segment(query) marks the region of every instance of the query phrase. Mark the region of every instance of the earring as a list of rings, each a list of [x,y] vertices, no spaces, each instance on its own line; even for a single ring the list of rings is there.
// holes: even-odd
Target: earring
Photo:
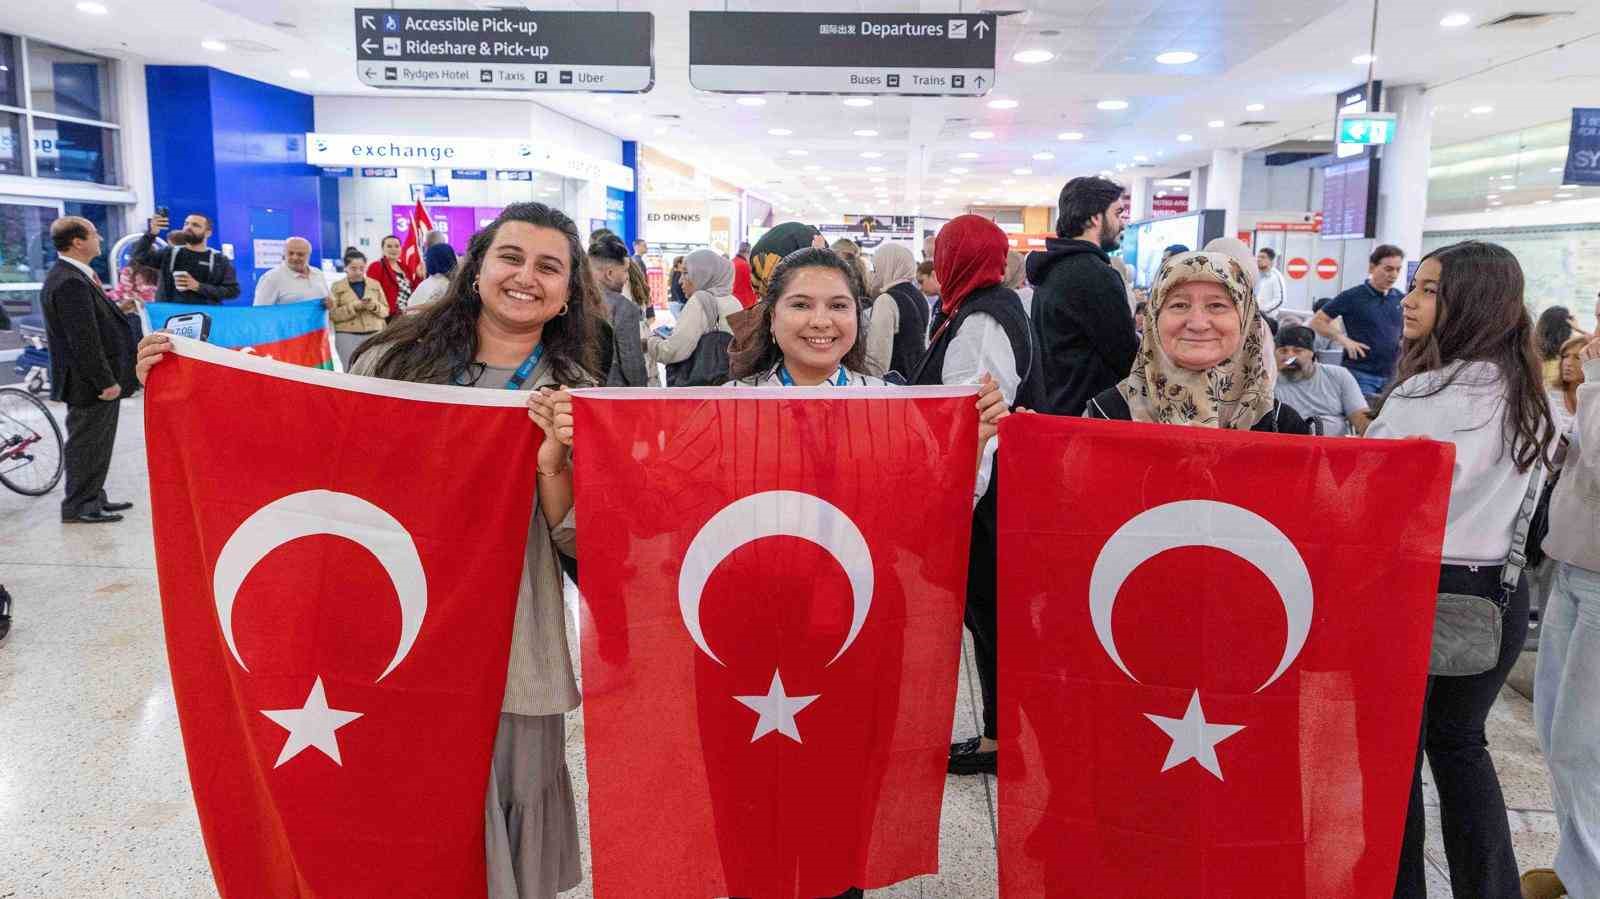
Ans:
[[[558,312],[557,317],[563,316],[567,314],[569,307],[569,303],[564,302],[560,312]]]

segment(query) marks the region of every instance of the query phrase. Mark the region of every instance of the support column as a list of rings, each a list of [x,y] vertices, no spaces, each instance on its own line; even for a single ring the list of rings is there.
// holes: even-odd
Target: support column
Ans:
[[[1137,221],[1152,218],[1152,209],[1153,179],[1147,176],[1136,176],[1131,179],[1130,187],[1131,191],[1130,220]]]
[[[1423,226],[1426,213],[1433,105],[1431,97],[1422,84],[1387,88],[1384,108],[1397,114],[1395,139],[1382,149],[1377,220],[1375,234],[1378,243],[1394,244],[1404,250],[1408,259],[1417,259],[1421,255]]]
[[[1211,162],[1206,180],[1204,209],[1222,209],[1225,213],[1224,236],[1232,237],[1236,235],[1242,195],[1243,152],[1235,149],[1217,149],[1212,152]]]

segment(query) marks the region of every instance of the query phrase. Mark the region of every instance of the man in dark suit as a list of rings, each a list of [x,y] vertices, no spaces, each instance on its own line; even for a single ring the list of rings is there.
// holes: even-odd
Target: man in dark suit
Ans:
[[[41,295],[51,359],[52,399],[66,403],[65,495],[61,505],[63,523],[100,523],[122,521],[121,511],[131,508],[132,503],[108,501],[104,489],[118,423],[120,398],[135,388],[134,363],[135,340],[126,318],[106,294],[89,262],[101,254],[101,237],[91,221],[69,215],[52,222],[50,234],[60,258],[47,275]]]

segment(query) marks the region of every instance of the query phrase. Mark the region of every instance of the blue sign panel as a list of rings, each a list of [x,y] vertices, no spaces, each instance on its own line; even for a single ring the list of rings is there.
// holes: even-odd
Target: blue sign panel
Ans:
[[[451,169],[451,178],[454,180],[487,180],[488,176],[487,170],[481,169]]]
[[[496,170],[496,180],[503,181],[533,181],[533,172],[526,170]]]
[[[321,167],[321,174],[326,177],[350,177],[354,175],[354,171],[353,167],[345,166],[347,167]]]
[[[362,177],[383,178],[398,178],[398,172],[396,168],[388,167],[362,167],[361,172]]]
[[[1567,160],[1563,180],[1563,184],[1600,185],[1600,108],[1573,108]]]

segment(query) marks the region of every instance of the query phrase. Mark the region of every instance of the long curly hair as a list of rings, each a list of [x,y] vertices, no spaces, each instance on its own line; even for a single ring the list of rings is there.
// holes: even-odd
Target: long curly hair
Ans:
[[[842,358],[841,363],[848,371],[862,372],[865,362],[866,327],[863,304],[860,299],[864,292],[858,273],[853,265],[830,249],[808,247],[789,254],[773,268],[763,298],[750,310],[756,313],[756,324],[751,330],[748,342],[730,349],[730,374],[735,379],[747,379],[775,369],[783,360],[782,352],[772,332],[774,309],[797,272],[810,268],[824,268],[838,272],[846,281],[847,287],[857,304],[857,334],[855,342]]]
[[[373,372],[377,377],[432,383],[459,383],[476,357],[478,346],[477,324],[484,305],[476,285],[486,256],[501,226],[512,221],[560,231],[567,241],[569,253],[568,310],[544,324],[541,341],[552,370],[564,384],[599,380],[597,341],[602,317],[601,296],[574,222],[562,211],[534,201],[509,205],[491,224],[473,235],[443,297],[419,314],[404,316],[361,345],[354,359],[381,348],[386,350]]]
[[[1526,471],[1539,460],[1548,460],[1555,429],[1545,392],[1540,357],[1534,341],[1534,324],[1524,304],[1524,275],[1516,257],[1502,246],[1481,241],[1464,241],[1437,249],[1422,258],[1437,260],[1440,266],[1435,324],[1428,336],[1404,341],[1395,382],[1399,386],[1415,375],[1437,371],[1454,362],[1488,361],[1496,366],[1505,382],[1504,439],[1518,470]],[[1458,378],[1459,370],[1422,394],[1402,394],[1419,399],[1439,394]]]

